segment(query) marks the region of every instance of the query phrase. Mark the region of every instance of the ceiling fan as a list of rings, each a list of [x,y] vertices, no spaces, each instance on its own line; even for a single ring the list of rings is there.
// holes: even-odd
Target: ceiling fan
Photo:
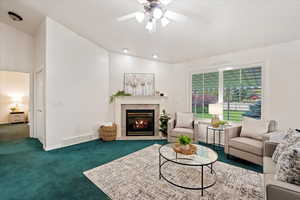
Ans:
[[[183,21],[187,20],[187,17],[185,16],[169,10],[168,11],[167,6],[174,0],[137,0],[143,7],[143,11],[139,11],[132,13],[126,15],[118,18],[117,20],[119,21],[123,21],[128,20],[134,18],[140,23],[141,23],[145,22],[146,26],[144,27],[150,32],[155,32],[159,24],[163,27],[167,26],[170,22],[175,21]]]

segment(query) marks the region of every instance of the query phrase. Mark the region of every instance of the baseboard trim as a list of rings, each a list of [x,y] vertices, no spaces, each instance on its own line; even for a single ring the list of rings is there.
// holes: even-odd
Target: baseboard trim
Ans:
[[[61,148],[64,147],[60,144],[56,144],[58,145],[45,146],[44,149],[45,151],[49,151]]]
[[[63,139],[61,144],[59,144],[47,146],[43,149],[46,151],[49,151],[66,147],[76,145],[78,144],[87,142],[99,139],[97,135],[96,137],[94,134],[88,134],[84,135],[78,136],[75,137]]]

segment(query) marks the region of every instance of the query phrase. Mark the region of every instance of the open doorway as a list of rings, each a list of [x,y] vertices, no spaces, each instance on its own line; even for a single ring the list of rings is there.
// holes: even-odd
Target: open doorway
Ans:
[[[5,71],[0,71],[0,141],[8,141],[26,138],[30,137],[30,113],[30,74],[28,73],[15,72]]]

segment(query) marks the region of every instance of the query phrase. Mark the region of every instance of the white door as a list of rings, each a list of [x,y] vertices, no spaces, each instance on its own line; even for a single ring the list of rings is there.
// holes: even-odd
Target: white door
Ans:
[[[42,69],[36,72],[36,74],[35,89],[36,87],[36,93],[35,114],[35,134],[42,144],[45,145],[44,143],[45,139],[45,135],[44,118],[44,70]]]

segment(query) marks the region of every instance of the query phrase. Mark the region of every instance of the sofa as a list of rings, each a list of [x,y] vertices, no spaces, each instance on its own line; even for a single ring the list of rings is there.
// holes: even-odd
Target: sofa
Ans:
[[[176,113],[175,114],[175,118],[168,121],[168,137],[167,135],[168,142],[173,143],[177,142],[178,137],[179,137],[183,135],[187,136],[191,138],[193,143],[198,143],[199,137],[199,126],[198,122],[194,120],[194,114],[192,113],[182,113],[178,112]],[[180,122],[184,122],[185,123],[180,123]]]
[[[224,150],[228,157],[231,155],[251,162],[259,165],[263,165],[263,157],[264,141],[267,140],[269,135],[277,129],[277,122],[273,120],[269,122],[268,134],[267,134],[262,138],[264,139],[256,139],[248,137],[242,137],[241,134],[242,126],[235,126],[229,127],[225,129],[225,141]]]
[[[264,178],[265,192],[266,200],[300,200],[300,186],[280,181],[276,180],[275,177],[276,164],[273,162],[272,157],[278,143],[267,141],[265,141],[264,145],[264,149],[263,166]]]

